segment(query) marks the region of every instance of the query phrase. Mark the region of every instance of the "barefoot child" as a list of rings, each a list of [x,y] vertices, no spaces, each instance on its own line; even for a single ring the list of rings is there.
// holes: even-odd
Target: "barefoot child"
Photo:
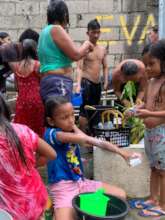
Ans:
[[[87,125],[87,117],[86,112],[84,108],[85,105],[98,105],[100,101],[101,93],[101,81],[100,83],[101,75],[101,70],[103,70],[104,84],[104,88],[106,91],[108,84],[108,66],[107,62],[106,49],[103,47],[97,44],[98,39],[99,41],[100,33],[100,25],[97,20],[96,18],[88,23],[88,29],[87,33],[89,38],[89,40],[94,46],[94,47],[93,51],[86,55],[83,59],[78,62],[77,73],[78,71],[77,87],[76,92],[79,93],[81,88],[82,88],[82,92],[83,102],[81,106],[80,107],[80,117],[79,121],[80,125],[80,127],[84,132]]]
[[[145,139],[145,150],[149,160],[151,168],[150,189],[150,196],[149,200],[143,202],[137,201],[135,207],[144,208],[144,209],[138,213],[143,216],[158,216],[165,215],[165,40],[161,40],[151,46],[150,51],[150,59],[147,66],[147,72],[150,77],[146,94],[145,104],[142,109],[137,110],[137,116],[144,119],[144,122],[146,126]]]
[[[45,133],[45,140],[56,150],[57,154],[57,159],[53,161],[48,162],[48,178],[50,194],[51,194],[54,206],[55,212],[55,220],[63,220],[61,219],[69,220],[75,220],[74,212],[72,206],[72,200],[74,196],[80,193],[85,192],[90,192],[94,191],[99,188],[103,187],[107,193],[121,197],[125,199],[126,195],[124,191],[118,187],[97,181],[91,180],[86,179],[83,174],[82,162],[81,161],[78,144],[85,145],[93,145],[109,150],[118,154],[122,156],[126,160],[132,157],[139,157],[139,154],[128,152],[116,146],[109,142],[103,141],[89,136],[84,133],[75,125],[74,111],[72,104],[68,102],[65,97],[52,97],[47,100],[45,108],[46,113],[47,129]]]

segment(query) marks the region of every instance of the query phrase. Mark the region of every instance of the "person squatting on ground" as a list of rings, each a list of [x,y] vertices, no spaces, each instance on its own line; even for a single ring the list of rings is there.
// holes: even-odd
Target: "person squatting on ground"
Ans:
[[[52,148],[56,150],[57,154],[57,159],[53,161],[49,161],[47,165],[48,167],[48,175],[49,191],[52,198],[55,211],[55,220],[63,220],[61,219],[69,220],[75,220],[75,214],[72,205],[72,201],[73,197],[80,193],[85,192],[92,192],[96,190],[101,187],[103,187],[107,193],[121,197],[125,199],[126,195],[124,191],[118,187],[97,181],[91,180],[86,179],[83,174],[82,162],[80,156],[79,148],[78,144],[83,145],[92,146],[96,146],[104,149],[109,150],[122,156],[126,160],[132,157],[139,157],[140,155],[136,153],[129,152],[109,142],[103,141],[89,136],[82,132],[75,124],[74,110],[72,104],[64,97],[52,97],[48,99],[45,105],[47,127],[44,138],[46,142],[50,144]]]
[[[44,103],[48,97],[52,95],[60,96],[64,96],[68,97],[68,100],[71,100],[73,86],[72,73],[73,69],[72,68],[72,62],[77,61],[87,54],[91,50],[93,49],[93,45],[89,41],[85,41],[81,47],[77,48],[67,32],[67,30],[69,23],[69,14],[67,6],[65,2],[61,0],[50,1],[47,11],[47,19],[48,25],[41,31],[39,39],[38,48],[38,52],[39,60],[41,65],[40,68],[40,72],[42,77],[41,84],[41,95]]]
[[[121,100],[121,98],[123,87],[128,81],[133,81],[137,83],[138,85],[138,93],[135,101],[137,104],[143,100],[146,87],[147,83],[147,75],[145,72],[145,68],[144,64],[140,60],[134,59],[127,59],[118,64],[111,74],[110,79],[110,83],[112,86],[116,95],[121,101],[123,105],[128,107],[130,106],[130,102],[127,99]]]
[[[36,169],[36,165],[35,154],[37,152],[48,159],[53,160],[56,158],[56,153],[54,149],[41,139],[29,128],[27,126],[13,123],[10,123],[10,113],[2,96],[0,94],[0,159],[0,175],[1,173],[0,182],[0,208],[8,212],[13,218],[13,220],[39,220],[43,213],[46,205],[47,199],[47,192],[46,188],[43,183],[39,174]]]
[[[88,24],[87,30],[87,34],[89,38],[89,40],[94,46],[93,51],[92,51],[85,56],[78,62],[77,67],[77,74],[78,72],[77,81],[77,85],[76,92],[79,93],[82,89],[82,94],[83,102],[81,106],[80,107],[80,115],[79,119],[80,127],[83,131],[85,131],[88,123],[86,110],[84,108],[85,105],[98,105],[100,101],[101,93],[101,70],[103,70],[104,86],[104,90],[107,90],[108,82],[108,73],[107,54],[106,49],[102,46],[98,45],[97,42],[99,40],[100,34],[100,25],[96,18],[95,20],[91,20]]]
[[[146,92],[145,101],[144,105],[139,109],[137,109],[136,115],[144,120],[146,126],[145,137],[144,136],[145,144],[145,150],[149,160],[151,168],[150,187],[150,199],[142,203],[142,205],[140,201],[137,202],[137,207],[145,208],[138,214],[145,216],[158,216],[165,215],[165,40],[161,40],[151,46],[150,51],[150,58],[148,63],[146,67],[149,78],[148,87]]]

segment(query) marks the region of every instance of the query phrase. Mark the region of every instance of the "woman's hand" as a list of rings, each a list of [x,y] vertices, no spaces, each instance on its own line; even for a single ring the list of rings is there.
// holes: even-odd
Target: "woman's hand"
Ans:
[[[94,47],[94,46],[90,41],[86,40],[83,44],[83,46],[85,49],[86,54],[87,54],[92,51],[93,51]]]

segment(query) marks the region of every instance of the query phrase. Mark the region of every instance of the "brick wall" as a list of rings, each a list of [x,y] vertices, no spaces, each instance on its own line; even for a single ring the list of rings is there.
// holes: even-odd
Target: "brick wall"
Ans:
[[[148,28],[157,22],[158,18],[158,0],[65,0],[69,7],[71,28],[70,29],[70,33],[75,41],[79,43],[86,39],[86,28],[88,21],[96,17],[97,17],[101,23],[102,29],[101,39],[100,43],[106,46],[109,52],[108,57],[109,66],[111,67],[123,59],[130,57],[139,57],[144,43],[144,39]],[[0,0],[0,31],[5,31],[9,32],[13,40],[16,40],[22,31],[28,27],[33,28],[39,32],[46,22],[46,11],[48,0]]]

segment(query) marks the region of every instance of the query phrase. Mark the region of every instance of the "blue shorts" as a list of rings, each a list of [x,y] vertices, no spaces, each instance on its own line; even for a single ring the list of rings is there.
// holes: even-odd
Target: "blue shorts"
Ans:
[[[45,102],[49,97],[54,96],[63,96],[67,98],[69,102],[70,101],[71,101],[73,86],[73,80],[65,76],[61,75],[54,74],[50,74],[50,75],[43,77],[40,83],[40,92],[43,102]]]
[[[165,125],[161,125],[151,129],[146,129],[144,138],[145,144],[145,151],[149,160],[151,168],[155,168],[163,170],[165,170]]]

